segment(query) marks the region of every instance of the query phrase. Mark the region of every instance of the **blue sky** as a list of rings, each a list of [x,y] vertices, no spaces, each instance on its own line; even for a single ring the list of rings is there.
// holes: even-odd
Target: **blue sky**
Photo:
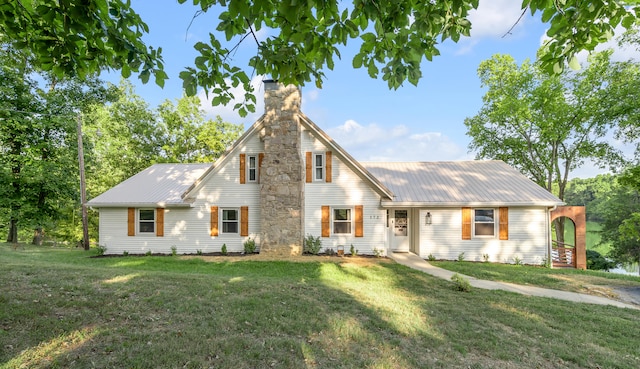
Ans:
[[[534,58],[547,26],[527,13],[509,34],[505,35],[518,19],[522,11],[518,0],[482,0],[478,10],[470,17],[473,25],[472,36],[455,43],[448,41],[439,46],[441,55],[422,65],[423,76],[417,87],[407,83],[397,90],[389,90],[385,81],[371,79],[365,69],[352,69],[351,60],[357,49],[356,40],[341,49],[342,60],[337,60],[333,71],[325,70],[326,78],[320,90],[313,84],[303,87],[302,111],[356,158],[362,161],[433,161],[474,159],[474,154],[469,152],[464,119],[475,115],[482,105],[483,93],[476,72],[479,63],[497,53],[510,54],[519,62]],[[133,0],[132,5],[150,27],[150,33],[144,38],[148,45],[162,47],[166,70],[170,78],[163,89],[151,82],[144,86],[132,77],[137,92],[154,108],[166,99],[174,100],[182,96],[182,85],[178,75],[186,66],[191,66],[196,55],[192,45],[196,42],[209,40],[208,32],[213,32],[217,23],[215,14],[206,14],[192,19],[198,8],[191,5],[191,0],[181,6],[174,0]],[[211,107],[202,94],[203,108],[210,116],[220,115],[224,120],[249,127],[263,112],[261,79],[258,75],[255,80],[258,96],[258,103],[255,114],[242,118],[229,107]],[[247,38],[233,57],[243,60],[255,53],[255,42]],[[588,165],[573,174],[579,177],[590,177],[602,171]],[[117,84],[119,77],[114,74],[103,76]],[[232,47],[238,40],[233,40],[228,47]],[[261,32],[258,37],[267,36]]]

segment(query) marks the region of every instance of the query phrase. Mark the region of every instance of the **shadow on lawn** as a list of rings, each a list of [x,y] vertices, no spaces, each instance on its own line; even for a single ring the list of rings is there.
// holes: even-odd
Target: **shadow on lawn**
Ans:
[[[44,260],[11,259],[0,265],[0,272],[10,282],[0,286],[0,362],[3,368],[27,366],[34,368],[57,367],[73,368],[98,367],[263,368],[330,368],[353,367],[390,368],[443,367],[555,367],[560,359],[575,366],[603,364],[584,351],[586,347],[609,348],[602,341],[620,333],[618,325],[632,317],[624,311],[615,314],[619,321],[609,320],[612,332],[590,334],[590,347],[583,337],[569,337],[561,331],[564,324],[578,324],[567,317],[586,320],[595,310],[570,304],[489,291],[455,292],[447,281],[439,280],[393,263],[373,263],[367,266],[329,262],[294,263],[281,261],[209,262],[150,257],[140,264],[127,262],[138,258],[86,259],[82,261],[48,263]],[[550,345],[569,348],[568,352],[554,349]],[[559,314],[570,309],[576,310],[573,315]],[[627,352],[613,352],[614,358]],[[608,313],[603,319],[614,319]]]

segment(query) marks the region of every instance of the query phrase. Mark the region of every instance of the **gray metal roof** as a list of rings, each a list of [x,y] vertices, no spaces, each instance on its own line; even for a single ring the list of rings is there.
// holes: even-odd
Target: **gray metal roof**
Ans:
[[[562,201],[502,161],[454,161],[450,162],[375,162],[361,164],[395,194],[393,202],[383,202],[383,205],[423,206],[427,205],[450,206],[467,205],[471,206],[514,205],[531,205],[548,206],[561,205]]]
[[[395,195],[393,201],[382,201],[382,206],[460,206],[529,205],[548,206],[561,205],[562,201],[518,172],[502,161],[460,161],[458,162],[377,162],[361,163],[361,165]],[[88,205],[94,207],[190,206],[188,202],[181,197],[213,164],[155,164],[89,201]]]
[[[139,173],[124,181],[88,202],[88,206],[99,207],[115,207],[130,206],[134,207],[147,206],[185,206],[189,204],[183,201],[182,194],[213,164],[155,164]]]

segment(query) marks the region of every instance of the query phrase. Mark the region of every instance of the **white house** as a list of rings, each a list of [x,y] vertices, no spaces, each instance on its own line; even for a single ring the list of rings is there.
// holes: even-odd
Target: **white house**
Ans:
[[[178,253],[219,252],[225,244],[229,252],[242,252],[245,240],[254,239],[261,253],[276,252],[285,255],[300,253],[304,236],[309,235],[321,238],[323,248],[336,250],[340,245],[348,254],[351,244],[361,254],[412,252],[424,258],[455,259],[463,252],[465,260],[482,260],[486,254],[491,261],[512,262],[517,258],[526,263],[538,263],[549,259],[551,244],[550,210],[562,204],[560,200],[501,161],[378,163],[359,163],[300,111],[300,92],[298,88],[267,81],[265,85],[265,114],[251,127],[213,164],[155,164],[90,201],[87,205],[100,210],[99,241],[108,254],[170,253],[174,246]]]

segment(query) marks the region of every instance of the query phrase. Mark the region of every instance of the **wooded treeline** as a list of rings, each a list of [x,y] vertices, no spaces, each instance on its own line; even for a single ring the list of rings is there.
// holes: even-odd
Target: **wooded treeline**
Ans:
[[[162,162],[213,162],[243,131],[243,126],[224,122],[219,116],[216,120],[207,119],[197,97],[184,97],[176,101],[165,101],[158,107],[152,108],[136,93],[130,82],[124,80],[117,86],[103,82],[94,77],[78,78],[59,78],[34,68],[29,54],[4,45],[0,48],[0,232],[5,233],[7,242],[29,241],[39,245],[45,240],[75,245],[82,237],[80,218],[80,202],[77,129],[78,119],[82,126],[88,198],[92,198],[152,164]],[[97,237],[97,216],[91,216],[91,237]]]

